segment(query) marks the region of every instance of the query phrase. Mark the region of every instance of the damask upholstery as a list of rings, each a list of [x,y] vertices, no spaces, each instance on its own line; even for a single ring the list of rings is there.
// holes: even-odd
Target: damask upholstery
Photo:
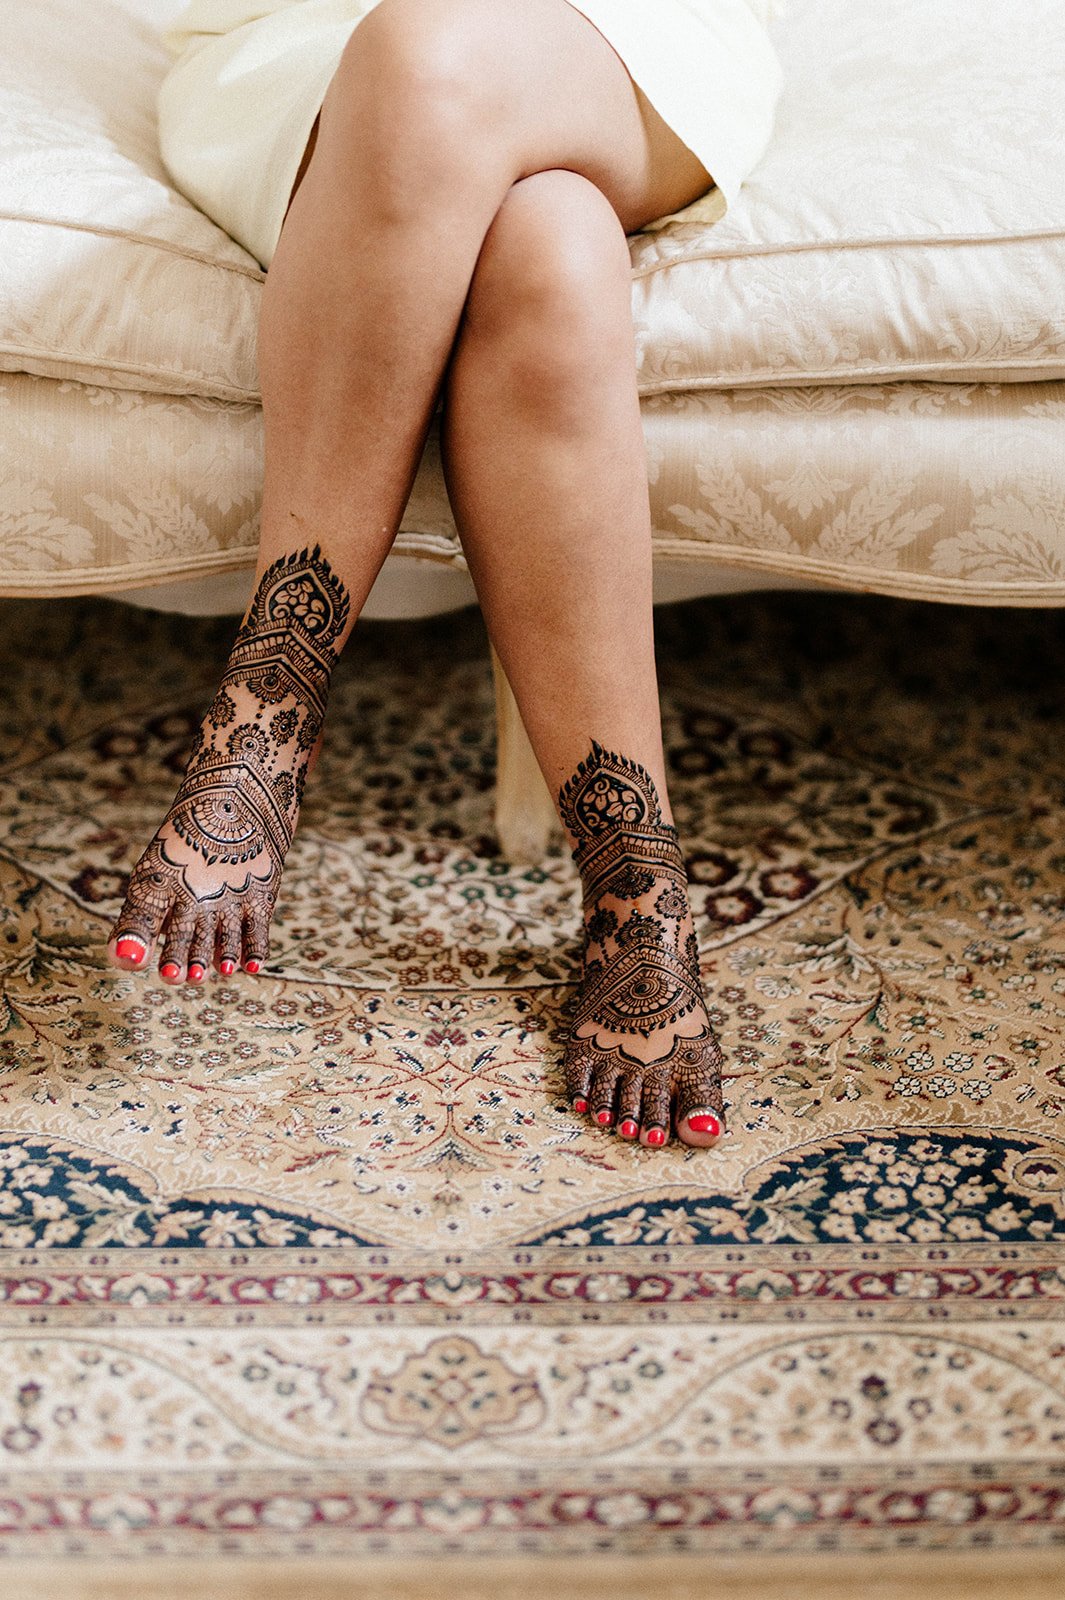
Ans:
[[[692,392],[651,397],[644,402],[660,596],[677,591],[676,567],[689,574],[684,593],[717,589],[722,568],[746,570],[755,585],[812,583],[917,597],[1017,604],[1065,603],[1065,381],[1052,383],[971,385],[932,383]],[[242,609],[219,580],[252,561],[262,464],[259,406],[92,387],[20,374],[0,374],[0,428],[9,454],[0,503],[0,591],[10,594],[73,594],[199,580],[196,597],[167,596],[180,610]],[[474,599],[448,508],[434,430],[391,564],[416,556],[439,567],[436,610]],[[379,614],[408,614],[412,608],[402,591]]]
[[[773,25],[787,84],[770,150],[725,218],[714,195],[632,240],[638,353],[659,559],[705,562],[708,589],[721,563],[750,570],[754,582],[808,581],[935,597],[1045,605],[1065,597],[1065,300],[1065,148],[1057,134],[1065,91],[1065,8],[1056,0],[1018,0],[1008,8],[955,0],[796,0]],[[254,260],[170,186],[155,140],[155,91],[168,62],[155,25],[162,0],[96,0],[89,15],[80,0],[0,1],[0,432],[7,464],[0,487],[0,593],[105,592],[247,569],[254,553],[261,455],[254,335],[263,274]],[[463,564],[431,440],[398,549],[456,569]]]

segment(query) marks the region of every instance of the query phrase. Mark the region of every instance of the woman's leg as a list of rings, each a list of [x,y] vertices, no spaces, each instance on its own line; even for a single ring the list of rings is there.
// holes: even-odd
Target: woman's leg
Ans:
[[[551,790],[560,794],[560,813],[585,882],[586,970],[567,1053],[567,1080],[574,1104],[628,1137],[659,1144],[672,1126],[689,1144],[710,1144],[721,1127],[720,1056],[705,1014],[683,864],[672,829],[663,762],[651,610],[651,533],[645,456],[636,384],[629,255],[620,220],[599,190],[574,172],[533,175],[512,187],[485,240],[449,374],[444,439],[449,490],[487,623]]]
[[[500,8],[496,0],[383,0],[353,35],[323,106],[316,147],[286,222],[264,293],[259,344],[267,443],[258,588],[221,689],[210,709],[178,799],[138,866],[112,936],[112,954],[121,966],[145,966],[159,940],[161,972],[171,982],[201,978],[210,960],[255,970],[266,956],[268,925],[334,663],[395,535],[485,235],[512,185],[533,173],[561,167],[582,175],[603,192],[626,230],[685,202],[707,185],[705,171],[643,104],[612,48],[566,0],[526,0],[520,8]]]

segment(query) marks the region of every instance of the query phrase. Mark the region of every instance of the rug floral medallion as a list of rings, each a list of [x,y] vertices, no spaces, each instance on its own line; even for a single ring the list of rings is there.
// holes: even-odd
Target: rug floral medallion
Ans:
[[[0,1555],[677,1553],[1047,1546],[1065,1535],[1065,638],[1057,616],[925,609],[872,599],[782,596],[696,602],[658,614],[666,749],[711,1008],[727,1054],[730,1134],[714,1152],[634,1150],[569,1113],[559,1063],[578,956],[578,879],[559,845],[535,868],[507,865],[492,835],[493,691],[478,614],[359,627],[339,672],[326,740],[286,877],[268,973],[178,990],[106,967],[102,943],[135,857],[167,807],[233,625],[153,616],[106,602],[2,603],[0,665]]]

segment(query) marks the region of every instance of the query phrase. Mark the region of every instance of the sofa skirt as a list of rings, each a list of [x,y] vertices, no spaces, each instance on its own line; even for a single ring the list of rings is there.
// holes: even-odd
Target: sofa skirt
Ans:
[[[644,395],[642,410],[651,486],[657,598],[720,591],[722,571],[748,573],[752,587],[824,586],[930,600],[1028,606],[1065,606],[1065,521],[1060,512],[1065,381],[995,385],[937,383],[773,388]],[[262,473],[262,417],[258,405],[99,388],[25,374],[0,374],[0,444],[9,467],[0,526],[0,596],[111,593],[182,582],[196,585],[255,568]],[[434,426],[390,562],[440,573],[435,595],[419,590],[416,611],[445,610],[472,594],[454,582],[466,567],[448,502]],[[369,614],[412,615],[404,596],[391,599],[382,587]],[[682,589],[660,571],[676,562],[687,568]]]
[[[272,258],[302,156],[327,89],[352,32],[380,0],[192,0],[166,38],[178,57],[161,86],[158,105],[161,154],[175,185],[265,266]],[[723,214],[768,144],[781,85],[780,64],[760,17],[768,0],[569,0],[614,48],[640,90],[711,174]]]

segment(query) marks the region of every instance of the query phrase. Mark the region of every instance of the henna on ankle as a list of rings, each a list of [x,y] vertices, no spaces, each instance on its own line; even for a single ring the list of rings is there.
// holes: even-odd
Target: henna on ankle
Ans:
[[[667,872],[683,885],[688,881],[675,827],[662,821],[661,807],[652,777],[640,764],[607,751],[593,739],[591,751],[560,791],[558,801],[561,820],[577,842],[573,857],[581,875],[586,904],[599,899],[607,889],[619,899],[635,899],[649,890],[657,877]]]
[[[218,917],[223,938],[239,947],[240,919],[252,930],[251,944],[263,946],[285,859],[292,840],[309,759],[322,726],[330,681],[349,612],[349,594],[317,546],[279,558],[263,575],[235,641],[222,681],[195,741],[183,782],[161,829],[133,872],[125,904],[111,937],[151,940],[169,910],[169,939],[188,939],[202,911]],[[240,902],[239,918],[234,916],[233,896]]]

